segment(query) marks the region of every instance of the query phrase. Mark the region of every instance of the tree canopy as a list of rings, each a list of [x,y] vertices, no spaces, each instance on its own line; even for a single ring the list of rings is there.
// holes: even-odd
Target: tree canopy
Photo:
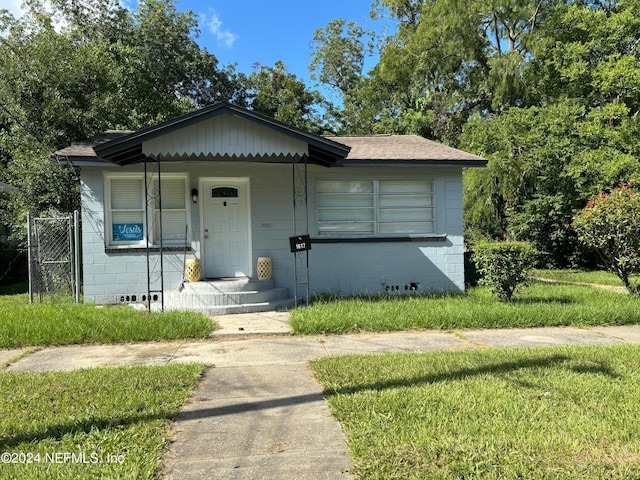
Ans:
[[[520,239],[533,242],[551,265],[581,264],[586,258],[570,221],[594,194],[617,187],[618,183],[636,180],[640,173],[640,30],[640,0],[480,0],[472,3],[458,0],[376,0],[371,16],[394,20],[395,32],[374,40],[379,46],[379,61],[370,71],[354,76],[360,65],[358,53],[366,53],[361,30],[350,24],[333,22],[315,35],[312,70],[328,64],[327,52],[331,50],[331,72],[348,72],[349,88],[341,88],[343,108],[337,114],[344,133],[409,133],[423,135],[489,158],[489,167],[465,172],[465,223],[468,238]],[[332,87],[337,84],[335,75],[324,81]],[[338,33],[348,40],[335,41]]]
[[[140,0],[135,11],[124,8],[118,0],[96,0],[92,2],[78,2],[74,0],[29,0],[24,3],[25,14],[17,20],[5,10],[0,10],[0,134],[0,179],[18,188],[23,194],[4,199],[0,213],[0,221],[22,231],[26,212],[37,214],[49,210],[70,211],[78,207],[76,172],[52,165],[49,159],[51,152],[109,129],[139,129],[221,100],[227,100],[302,127],[319,130],[322,124],[318,108],[322,103],[321,95],[311,91],[279,62],[273,67],[261,67],[250,75],[238,74],[233,65],[221,66],[215,56],[198,45],[198,17],[190,10],[178,12],[175,0]]]

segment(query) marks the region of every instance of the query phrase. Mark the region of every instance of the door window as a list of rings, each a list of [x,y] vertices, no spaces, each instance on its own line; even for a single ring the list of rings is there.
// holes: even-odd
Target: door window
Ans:
[[[238,198],[238,189],[234,187],[216,187],[212,189],[212,198]]]

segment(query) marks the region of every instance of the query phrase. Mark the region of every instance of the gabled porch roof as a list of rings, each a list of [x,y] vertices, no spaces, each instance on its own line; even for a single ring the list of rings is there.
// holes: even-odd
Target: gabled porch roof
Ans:
[[[229,115],[252,123],[303,143],[308,146],[308,163],[326,166],[333,166],[348,155],[350,147],[278,121],[266,116],[226,102],[221,102],[147,128],[118,137],[104,143],[97,144],[93,148],[97,156],[114,164],[122,166],[142,162],[147,157],[143,151],[143,143],[151,141],[158,138],[215,118],[221,115]]]

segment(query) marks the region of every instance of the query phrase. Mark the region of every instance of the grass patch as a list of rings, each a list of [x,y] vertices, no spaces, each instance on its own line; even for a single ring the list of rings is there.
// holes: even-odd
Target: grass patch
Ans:
[[[291,312],[291,323],[295,332],[303,334],[344,333],[363,331],[382,331],[405,330],[415,328],[440,329],[465,328],[497,328],[520,327],[609,325],[635,324],[640,323],[640,300],[627,295],[581,286],[533,282],[530,286],[519,289],[511,303],[501,303],[484,288],[474,288],[461,295],[440,295],[405,297],[362,297],[332,300],[320,300],[308,307],[297,309]]]
[[[5,372],[0,374],[0,411],[4,412],[0,419],[0,450],[3,454],[3,460],[0,464],[0,478],[25,479],[39,478],[56,479],[83,479],[108,478],[151,479],[158,467],[165,445],[169,442],[168,432],[169,426],[195,386],[203,370],[201,365],[172,364],[165,366],[142,366],[102,369],[92,369],[70,372],[28,373],[16,374]]]
[[[140,312],[126,306],[99,308],[91,304],[77,304],[64,300],[39,304],[28,304],[28,295],[0,296],[0,348],[8,348],[28,346],[149,341],[168,340],[182,338],[204,338],[214,329],[214,322],[205,316],[195,312]]]
[[[623,287],[622,281],[615,275],[607,271],[598,270],[596,271],[590,271],[566,269],[533,269],[530,274],[531,276],[564,282],[587,283]],[[631,277],[633,283],[639,280],[639,276],[635,275]]]
[[[640,346],[590,346],[534,349],[476,350],[457,352],[328,357],[312,361],[311,366],[323,385],[334,416],[341,422],[355,465],[354,473],[361,479],[448,479],[452,478],[505,479],[619,479],[640,478],[640,410],[637,403],[640,393]]]

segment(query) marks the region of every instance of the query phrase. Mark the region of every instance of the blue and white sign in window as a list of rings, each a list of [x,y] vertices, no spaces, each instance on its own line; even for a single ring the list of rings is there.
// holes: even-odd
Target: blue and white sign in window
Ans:
[[[144,230],[143,223],[120,223],[118,224],[113,224],[112,241],[116,242],[129,241],[142,241],[144,238]]]

